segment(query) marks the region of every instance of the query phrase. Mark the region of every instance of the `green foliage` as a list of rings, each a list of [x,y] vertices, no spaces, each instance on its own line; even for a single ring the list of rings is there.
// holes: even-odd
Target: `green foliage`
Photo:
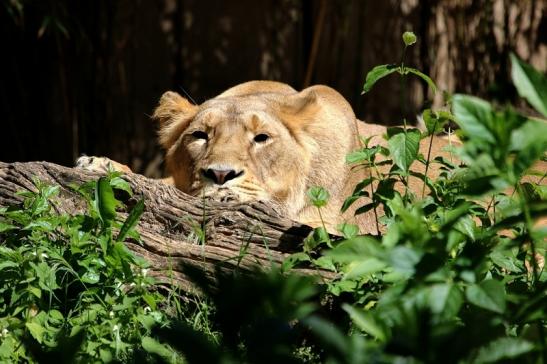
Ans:
[[[511,75],[516,88],[520,96],[527,100],[535,109],[545,117],[547,117],[547,78],[531,66],[520,60],[514,55],[514,54],[510,54],[512,69]]]
[[[419,145],[421,137],[421,132],[416,129],[408,130],[400,128],[388,128],[388,141],[389,151],[395,165],[399,167],[404,174],[408,173],[411,164],[417,159],[418,155]]]
[[[216,325],[220,333],[219,342],[212,342],[207,336],[192,329],[186,324],[180,322],[169,328],[156,330],[160,337],[184,354],[185,358],[191,363],[239,363],[243,362],[256,363],[299,363],[297,352],[301,347],[299,338],[306,329],[304,322],[315,314],[318,289],[314,278],[291,274],[283,274],[275,269],[269,272],[256,271],[252,274],[242,275],[227,272],[217,269],[213,280],[200,270],[187,265],[185,272],[208,298],[216,309],[211,319]]]
[[[2,333],[0,344],[0,361],[95,361],[128,360],[138,353],[157,353],[160,347],[148,336],[153,325],[166,323],[167,319],[159,306],[163,299],[154,289],[155,280],[147,274],[149,267],[145,261],[133,255],[122,243],[128,237],[138,241],[139,237],[134,228],[143,210],[143,200],[139,201],[124,221],[120,221],[115,209],[121,204],[115,197],[113,187],[127,193],[130,189],[127,183],[114,175],[77,188],[88,202],[90,209],[86,215],[69,215],[56,213],[54,200],[60,188],[45,185],[35,180],[37,191],[19,193],[25,198],[22,206],[0,209],[0,275],[2,283],[0,290],[0,329]],[[116,240],[113,235],[112,229],[121,230]]]
[[[330,196],[327,190],[321,187],[311,187],[307,192],[307,194],[312,204],[318,208],[322,207],[326,205]]]
[[[425,132],[409,127],[387,129],[387,148],[370,144],[372,137],[362,139],[362,148],[347,155],[346,163],[369,169],[371,176],[359,182],[342,206],[342,211],[357,203],[356,214],[374,211],[379,232],[376,236],[360,234],[357,226],[345,223],[337,227],[342,237],[332,237],[327,231],[320,211],[329,201],[328,190],[315,186],[306,193],[324,223],[307,238],[301,251],[288,257],[279,270],[229,273],[220,266],[212,275],[189,265],[183,269],[202,294],[181,300],[176,292],[160,295],[148,274],[148,265],[125,248],[123,242],[140,240],[135,228],[146,204],[140,199],[124,220],[119,219],[117,194],[133,195],[127,183],[116,174],[75,188],[89,204],[85,215],[70,216],[53,211],[59,188],[37,184],[37,193],[23,192],[24,204],[0,210],[0,361],[70,361],[83,362],[136,361],[177,362],[183,360],[192,363],[297,363],[304,362],[353,363],[485,363],[503,362],[538,363],[547,361],[547,274],[540,262],[546,252],[547,230],[534,219],[547,214],[545,170],[535,182],[524,179],[537,159],[545,159],[547,132],[545,122],[519,114],[510,107],[500,111],[485,100],[466,95],[453,95],[452,111],[427,109],[423,114]],[[512,55],[513,81],[521,95],[543,116],[547,93],[545,78]],[[431,155],[432,138],[450,123],[457,123],[463,145],[450,151],[458,162]],[[367,76],[363,91],[368,92],[377,81],[391,73],[416,74],[435,88],[429,77],[404,65],[404,56],[400,66],[385,65],[376,67]],[[297,267],[330,271],[330,275],[304,276],[290,271]],[[410,176],[424,182],[421,197],[407,187]],[[427,157],[419,154],[419,142],[428,137],[430,146]],[[438,163],[442,173],[435,179],[428,176],[428,167]],[[417,42],[414,34],[404,33],[405,48]],[[196,225],[201,244],[207,244],[204,229]],[[412,171],[416,163],[426,166],[423,174]],[[178,320],[166,313],[174,310]],[[379,166],[389,166],[384,173]]]
[[[403,56],[400,65],[392,64],[388,64],[375,66],[372,70],[368,72],[363,88],[362,94],[369,92],[377,81],[393,73],[397,72],[403,77],[409,74],[409,73],[414,75],[425,81],[434,93],[436,92],[436,85],[430,77],[418,70],[414,68],[406,66],[404,63],[406,48],[416,43],[417,39],[416,35],[412,32],[407,31],[402,36],[405,47],[403,51]]]
[[[535,218],[546,215],[545,186],[522,180],[536,161],[544,157],[547,146],[546,122],[524,116],[509,108],[499,111],[486,101],[468,95],[455,95],[452,100],[453,112],[424,110],[425,133],[411,128],[389,128],[386,136],[388,148],[372,146],[365,139],[362,148],[348,155],[347,162],[369,168],[372,175],[359,183],[343,205],[343,210],[369,196],[372,201],[357,209],[357,213],[381,206],[385,214],[377,218],[385,233],[380,236],[362,236],[341,225],[344,238],[302,253],[293,261],[331,270],[337,277],[326,282],[327,292],[345,302],[342,307],[353,324],[350,330],[314,317],[307,322],[325,350],[324,358],[334,362],[455,362],[491,363],[505,360],[534,363],[546,360],[547,300],[547,274],[535,259],[546,256],[545,228],[534,225]],[[463,146],[453,151],[462,163],[457,165],[431,155],[425,157],[418,154],[419,139],[429,138],[442,131],[449,121],[458,123]],[[543,77],[513,57],[513,77],[519,93],[541,112],[541,108],[547,101]],[[403,188],[404,193],[393,190],[394,183],[408,184],[404,176],[411,175],[424,181],[424,192],[421,199]],[[395,67],[378,66],[369,73],[364,89],[368,91],[382,77],[397,71]],[[429,163],[440,163],[443,171],[435,181],[426,176]],[[422,175],[409,170],[413,162],[426,165],[426,173]],[[380,173],[377,167],[380,163],[393,166],[387,173]],[[508,187],[515,191],[506,195]]]

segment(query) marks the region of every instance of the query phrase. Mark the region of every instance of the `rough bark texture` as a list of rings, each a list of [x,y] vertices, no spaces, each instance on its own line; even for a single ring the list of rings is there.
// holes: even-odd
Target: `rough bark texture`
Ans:
[[[275,210],[263,203],[242,204],[236,203],[222,203],[193,197],[185,194],[173,187],[137,174],[130,174],[123,177],[130,183],[135,195],[123,202],[130,208],[141,195],[145,200],[145,209],[137,228],[141,235],[142,245],[132,242],[127,243],[129,249],[144,257],[149,261],[156,276],[169,280],[173,280],[187,290],[191,285],[182,272],[185,263],[201,268],[208,273],[212,273],[217,265],[227,269],[251,270],[257,267],[266,267],[278,264],[290,253],[296,251],[310,231],[310,227],[293,222],[278,215]],[[0,207],[20,203],[21,199],[15,192],[23,190],[36,190],[32,181],[35,176],[42,181],[61,186],[61,191],[56,202],[59,212],[74,213],[81,213],[85,207],[85,202],[68,186],[98,178],[99,174],[75,168],[69,168],[45,162],[11,163],[0,162]],[[206,242],[202,245],[196,234],[196,228],[205,230]],[[301,273],[309,273],[304,268]]]

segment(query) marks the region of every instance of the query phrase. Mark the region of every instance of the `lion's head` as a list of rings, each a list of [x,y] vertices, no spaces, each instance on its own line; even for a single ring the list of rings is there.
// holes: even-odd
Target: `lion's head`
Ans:
[[[315,86],[298,93],[285,84],[263,81],[253,81],[235,87],[200,105],[194,105],[175,92],[165,92],[153,116],[160,123],[159,136],[160,142],[166,151],[166,165],[178,188],[192,195],[204,195],[224,199],[234,198],[241,201],[262,200],[276,202],[290,218],[304,220],[307,208],[305,193],[309,187],[316,185],[326,187],[333,196],[341,193],[345,183],[347,172],[344,156],[355,147],[355,118],[351,109],[340,95],[333,90],[324,86]]]

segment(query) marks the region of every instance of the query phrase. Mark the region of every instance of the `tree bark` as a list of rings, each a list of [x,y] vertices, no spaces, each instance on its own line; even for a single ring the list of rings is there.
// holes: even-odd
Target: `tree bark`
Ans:
[[[305,237],[311,232],[312,228],[281,217],[271,206],[264,203],[225,203],[193,197],[159,181],[136,174],[129,174],[122,177],[130,183],[134,193],[133,197],[124,196],[126,207],[119,213],[123,218],[141,196],[145,199],[145,210],[136,228],[141,235],[141,243],[133,241],[125,242],[129,249],[150,261],[152,273],[168,284],[177,284],[184,289],[191,289],[192,284],[184,274],[184,266],[188,264],[201,269],[210,276],[218,265],[223,269],[251,271],[257,267],[268,267],[278,265],[292,252],[298,251]],[[69,168],[46,162],[10,163],[0,162],[0,206],[19,204],[23,199],[15,193],[22,190],[36,191],[32,178],[37,178],[43,182],[60,186],[61,191],[55,201],[55,206],[59,213],[84,213],[87,204],[70,186],[99,178],[100,174],[76,168]],[[197,230],[205,231],[205,243],[198,237]],[[312,273],[309,269],[300,269],[301,274]],[[331,276],[330,272],[318,272],[324,277]]]

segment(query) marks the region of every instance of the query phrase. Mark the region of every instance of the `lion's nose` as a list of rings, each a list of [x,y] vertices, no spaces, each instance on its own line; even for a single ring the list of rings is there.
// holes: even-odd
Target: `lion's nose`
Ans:
[[[208,168],[210,169],[202,169],[203,176],[212,180],[217,184],[221,185],[228,181],[236,178],[240,176],[244,173],[243,170],[239,171],[236,171],[232,169],[228,170],[223,170]]]

